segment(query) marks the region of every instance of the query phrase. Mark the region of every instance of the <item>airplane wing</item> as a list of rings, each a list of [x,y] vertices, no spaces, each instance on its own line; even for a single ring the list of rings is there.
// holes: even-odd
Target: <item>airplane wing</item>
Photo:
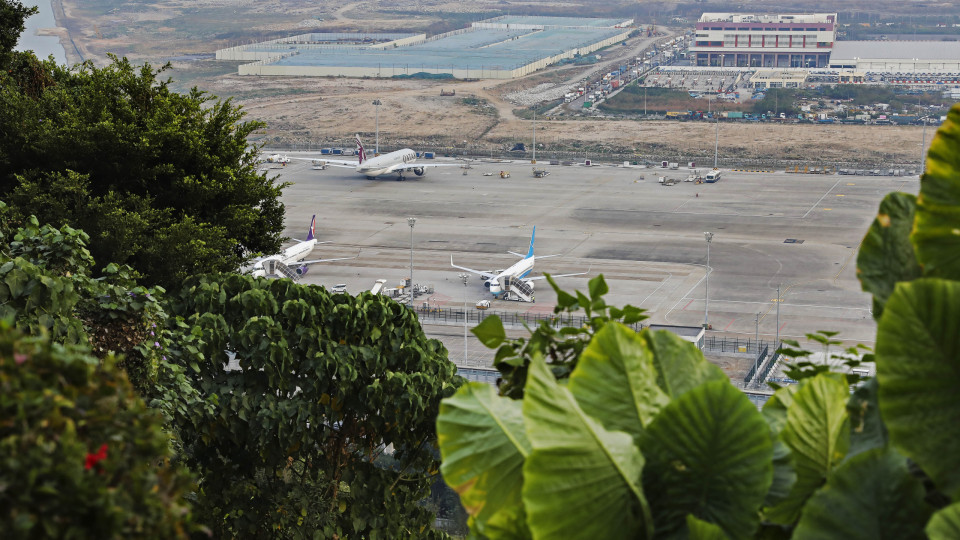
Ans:
[[[327,165],[331,166],[355,169],[357,166],[357,160],[333,160],[320,157],[320,158],[291,157],[288,159],[315,162],[321,162]]]
[[[327,259],[308,260],[300,261],[294,264],[294,266],[299,265],[306,265],[344,260],[355,259],[359,257],[362,250],[359,250],[357,255],[352,257],[333,258]]]
[[[387,169],[387,173],[402,171],[412,171],[415,169],[420,169],[444,167],[461,167],[461,164],[454,164],[440,163],[428,164],[416,163],[412,164],[400,163]]]
[[[563,277],[568,277],[585,275],[590,272],[590,268],[586,272],[563,274],[550,274],[550,277],[554,278]],[[522,278],[528,281],[546,279],[545,275],[541,276]]]
[[[472,269],[454,264],[453,260],[453,256],[451,254],[451,266],[458,269],[467,271],[481,276],[485,279],[489,279],[493,278],[497,274],[487,271],[481,271]]]
[[[553,254],[551,255],[536,255],[536,259],[549,258],[554,257],[561,256],[561,254]],[[521,258],[524,258],[528,256],[526,255],[511,251],[508,251],[508,253],[517,256]]]

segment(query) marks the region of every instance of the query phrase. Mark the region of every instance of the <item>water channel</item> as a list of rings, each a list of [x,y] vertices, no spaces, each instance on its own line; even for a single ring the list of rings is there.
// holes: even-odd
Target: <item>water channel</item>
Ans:
[[[38,30],[46,28],[53,28],[57,26],[54,15],[52,4],[49,0],[35,0],[39,11],[36,15],[29,17],[26,21],[26,27],[17,44],[16,50],[33,50],[38,57],[43,58],[53,55],[56,61],[61,64],[66,64],[66,57],[64,49],[60,43],[59,36],[53,35],[37,35]],[[29,0],[23,4],[30,7]]]

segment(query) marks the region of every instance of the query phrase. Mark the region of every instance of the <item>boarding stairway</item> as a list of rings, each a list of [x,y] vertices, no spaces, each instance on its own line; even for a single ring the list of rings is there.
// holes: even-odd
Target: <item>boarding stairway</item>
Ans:
[[[264,268],[266,276],[275,276],[283,278],[288,278],[296,282],[300,281],[301,275],[296,270],[277,260],[273,259],[264,261]]]
[[[504,280],[503,288],[508,291],[519,300],[525,302],[534,302],[534,288],[521,278],[511,277],[506,277]]]

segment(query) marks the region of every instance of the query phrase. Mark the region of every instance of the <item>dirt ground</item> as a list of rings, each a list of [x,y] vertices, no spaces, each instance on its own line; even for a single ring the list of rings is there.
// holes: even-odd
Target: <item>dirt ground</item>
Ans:
[[[600,67],[549,69],[521,80],[503,81],[446,82],[332,78],[243,77],[236,75],[237,62],[218,62],[209,58],[217,48],[241,42],[316,30],[409,30],[412,26],[427,27],[439,19],[438,14],[470,16],[495,10],[502,2],[491,0],[464,3],[439,0],[403,0],[393,3],[373,1],[342,4],[325,1],[252,0],[161,0],[144,5],[108,0],[91,4],[74,0],[55,0],[55,13],[67,32],[64,39],[77,47],[66,46],[70,62],[79,60],[76,51],[102,65],[108,51],[156,64],[171,60],[174,69],[169,73],[179,90],[193,86],[243,105],[250,118],[265,121],[268,127],[257,134],[256,141],[272,146],[315,147],[338,144],[348,145],[356,132],[372,140],[379,116],[380,143],[387,147],[409,146],[420,149],[445,145],[491,153],[517,142],[531,143],[534,124],[515,115],[517,92],[573,81]],[[802,159],[850,162],[916,163],[921,153],[922,128],[918,127],[721,123],[718,154],[753,159]],[[716,126],[707,122],[645,121],[581,118],[538,118],[536,124],[538,151],[581,151],[599,160],[608,152],[704,161],[713,157]],[[636,40],[621,53],[628,56],[644,44]],[[457,91],[454,97],[440,97],[440,89]],[[419,12],[412,20],[391,13]],[[372,103],[376,98],[382,102],[377,116]]]

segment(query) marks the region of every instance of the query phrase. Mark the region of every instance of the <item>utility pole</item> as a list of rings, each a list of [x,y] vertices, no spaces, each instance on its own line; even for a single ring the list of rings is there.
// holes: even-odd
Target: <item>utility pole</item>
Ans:
[[[467,294],[466,290],[469,274],[461,273],[457,275],[462,281],[465,287],[464,292],[464,302],[463,306],[464,312],[464,365],[466,365],[468,357],[468,332],[466,298]]]
[[[920,157],[920,173],[921,175],[925,173],[925,153],[924,151],[925,147],[927,120],[926,116],[923,119],[923,137],[921,146]]]
[[[760,313],[759,311],[756,315],[755,337],[755,341],[757,344],[758,350],[759,352],[759,323]]]
[[[375,151],[375,155],[379,155],[379,128],[378,115],[379,107],[382,103],[378,98],[371,103],[375,106],[375,120],[376,130]]]
[[[782,284],[778,284],[777,294],[778,292],[777,300],[776,323],[776,330],[775,347],[779,348],[779,336],[780,326],[779,322],[780,318],[781,291]]]
[[[718,165],[718,155],[719,133],[719,115],[716,121],[715,151],[714,169],[717,169]]]
[[[709,291],[709,282],[710,266],[709,262],[710,256],[710,245],[714,233],[710,232],[704,232],[704,236],[707,244],[707,259],[705,281],[705,317],[703,326],[705,330],[709,328],[708,319]]]
[[[414,226],[417,220],[415,217],[408,217],[407,221],[410,228],[410,280],[409,284],[410,288],[410,308],[413,309],[414,292],[413,275],[413,232]]]

